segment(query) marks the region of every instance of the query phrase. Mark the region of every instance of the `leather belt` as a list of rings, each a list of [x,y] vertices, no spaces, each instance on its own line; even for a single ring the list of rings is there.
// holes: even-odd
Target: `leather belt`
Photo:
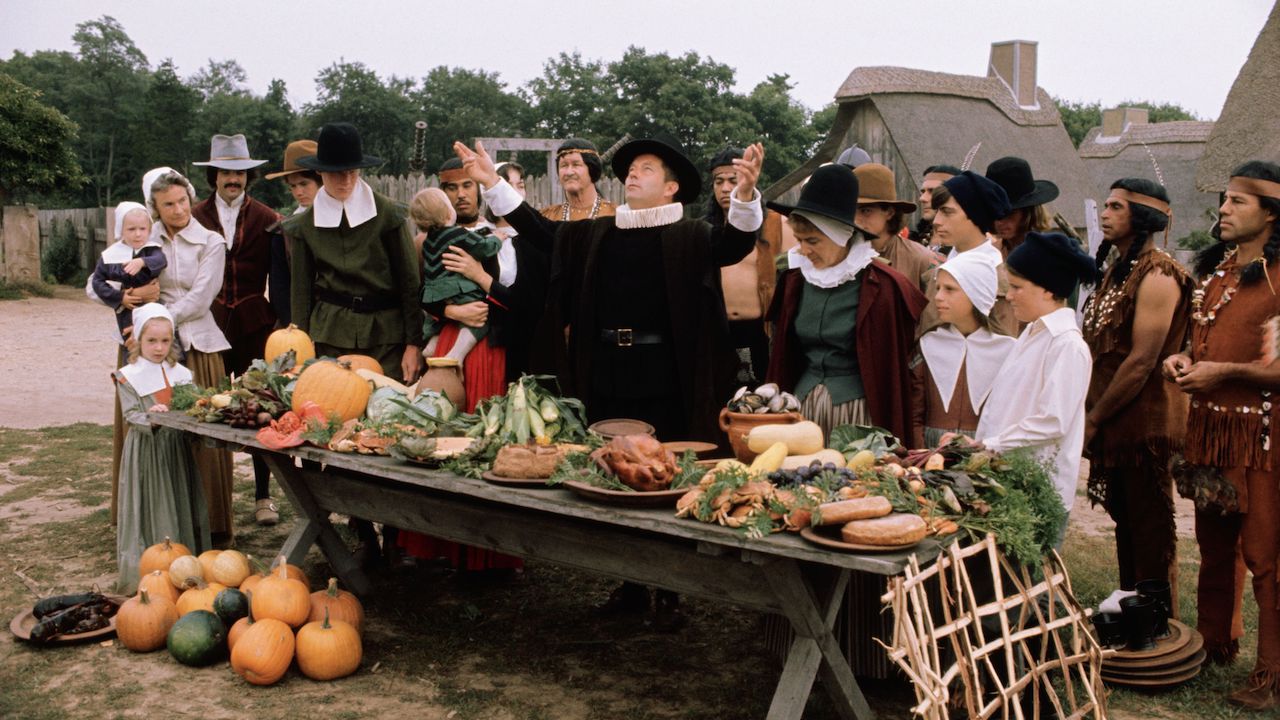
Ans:
[[[370,313],[397,308],[400,304],[398,299],[389,295],[353,296],[336,292],[317,286],[314,290],[315,296],[318,300],[352,310],[359,313]]]
[[[607,345],[612,345],[618,347],[630,347],[636,345],[659,345],[668,341],[662,333],[654,332],[637,331],[630,328],[620,328],[616,329],[601,329],[600,334],[600,340]]]

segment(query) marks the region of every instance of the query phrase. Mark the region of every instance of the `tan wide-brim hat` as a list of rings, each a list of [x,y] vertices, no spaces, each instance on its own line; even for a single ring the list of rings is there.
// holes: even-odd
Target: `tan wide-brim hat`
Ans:
[[[266,174],[264,179],[275,179],[299,172],[304,172],[309,170],[296,163],[299,158],[317,154],[317,142],[312,140],[300,140],[292,142],[287,146],[284,156],[284,162],[282,171]]]
[[[894,175],[891,169],[880,163],[863,163],[852,170],[858,179],[859,195],[857,205],[876,204],[887,204],[893,206],[904,214],[912,213],[918,208],[914,202],[899,200],[896,196],[896,187]]]

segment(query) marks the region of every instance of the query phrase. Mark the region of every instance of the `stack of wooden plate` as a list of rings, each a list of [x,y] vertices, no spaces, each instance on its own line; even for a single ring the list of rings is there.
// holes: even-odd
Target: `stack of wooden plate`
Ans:
[[[1178,621],[1169,619],[1170,636],[1157,641],[1154,648],[1143,651],[1132,651],[1125,649],[1109,652],[1103,657],[1102,678],[1107,684],[1150,690],[1171,689],[1197,676],[1206,657],[1201,634]]]

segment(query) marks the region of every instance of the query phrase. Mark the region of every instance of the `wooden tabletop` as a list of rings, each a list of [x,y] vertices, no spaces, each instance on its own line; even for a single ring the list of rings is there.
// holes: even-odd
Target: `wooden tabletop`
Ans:
[[[328,468],[336,468],[359,474],[372,483],[383,482],[415,487],[431,492],[445,492],[537,511],[553,513],[716,545],[740,548],[753,552],[882,575],[896,575],[902,571],[911,555],[917,555],[922,563],[936,557],[941,549],[939,543],[930,537],[909,551],[878,553],[848,553],[829,550],[813,545],[792,533],[776,533],[764,538],[751,538],[739,530],[674,516],[674,507],[667,509],[628,508],[589,501],[563,488],[512,488],[465,477],[450,472],[413,465],[391,457],[338,453],[307,445],[280,451],[269,450],[257,442],[254,431],[216,423],[204,423],[179,412],[151,413],[150,418],[154,425],[173,428],[230,445],[232,449],[276,452],[321,463]]]

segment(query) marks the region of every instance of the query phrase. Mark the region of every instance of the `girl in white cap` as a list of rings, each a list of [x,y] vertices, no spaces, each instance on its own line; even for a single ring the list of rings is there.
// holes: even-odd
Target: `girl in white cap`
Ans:
[[[129,363],[114,374],[125,419],[129,425],[121,462],[117,540],[118,571],[117,590],[131,595],[137,587],[141,554],[147,547],[168,538],[181,543],[197,554],[210,548],[208,512],[200,478],[184,433],[170,428],[152,428],[147,413],[167,411],[174,387],[192,382],[192,372],[177,362],[178,351],[174,341],[174,324],[172,314],[158,303],[148,303],[136,309],[131,316],[135,343],[129,351]]]
[[[1002,364],[1015,342],[1014,338],[996,332],[989,314],[996,300],[998,279],[996,262],[980,253],[960,253],[939,267],[935,280],[937,289],[933,302],[941,325],[923,335],[919,342],[919,353],[912,363],[913,447],[937,447],[945,434],[952,433],[973,437],[976,431],[982,407]]]

